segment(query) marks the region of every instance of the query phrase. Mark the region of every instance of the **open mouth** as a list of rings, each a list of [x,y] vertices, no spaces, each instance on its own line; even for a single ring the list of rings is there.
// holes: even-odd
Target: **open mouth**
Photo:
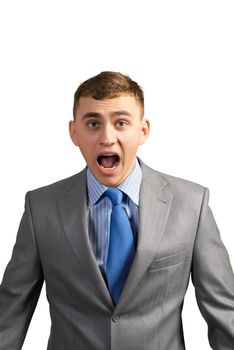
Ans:
[[[112,169],[117,167],[119,163],[120,159],[120,157],[116,154],[104,154],[99,156],[98,156],[97,160],[100,166],[105,169]]]

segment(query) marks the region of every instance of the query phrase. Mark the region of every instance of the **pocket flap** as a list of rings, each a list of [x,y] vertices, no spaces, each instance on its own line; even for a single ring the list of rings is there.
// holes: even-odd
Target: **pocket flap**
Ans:
[[[149,267],[148,266],[148,271],[150,271],[162,268],[168,267],[182,263],[185,261],[186,254],[186,250],[172,255],[154,259],[151,263]]]

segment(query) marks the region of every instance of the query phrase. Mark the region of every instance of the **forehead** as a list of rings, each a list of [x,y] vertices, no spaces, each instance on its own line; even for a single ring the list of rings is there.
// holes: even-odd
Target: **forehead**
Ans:
[[[97,100],[89,96],[87,97],[81,97],[79,100],[78,107],[77,105],[76,115],[83,115],[88,112],[93,112],[105,115],[107,113],[116,112],[122,110],[128,111],[130,114],[135,115],[139,115],[141,110],[141,108],[140,104],[134,96],[126,95],[121,95],[118,97],[101,100]]]

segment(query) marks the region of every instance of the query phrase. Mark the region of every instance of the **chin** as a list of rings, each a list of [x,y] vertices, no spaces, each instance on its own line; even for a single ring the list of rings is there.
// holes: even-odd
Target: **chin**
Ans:
[[[98,175],[100,176],[96,176],[97,180],[104,185],[108,187],[116,187],[120,184],[122,180],[118,177],[108,176],[102,176]]]
[[[103,179],[103,178],[99,180],[102,184],[108,187],[117,187],[121,182],[122,181],[118,181],[114,179]]]

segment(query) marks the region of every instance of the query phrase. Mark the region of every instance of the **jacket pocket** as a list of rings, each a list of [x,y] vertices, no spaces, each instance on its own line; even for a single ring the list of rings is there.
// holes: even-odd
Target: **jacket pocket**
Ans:
[[[165,268],[180,264],[184,262],[186,257],[186,250],[183,251],[169,256],[167,256],[163,257],[154,259],[149,266],[147,271],[152,272],[159,269],[164,268]]]

